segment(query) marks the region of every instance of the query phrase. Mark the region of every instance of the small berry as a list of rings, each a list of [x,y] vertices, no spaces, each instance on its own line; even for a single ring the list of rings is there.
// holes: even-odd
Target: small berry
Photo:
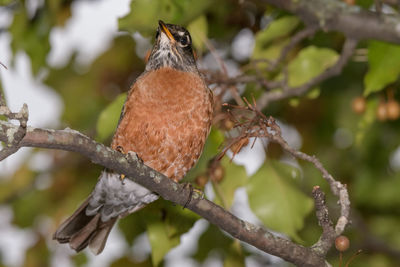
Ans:
[[[400,105],[397,101],[393,100],[389,100],[386,105],[387,118],[391,120],[395,120],[399,118],[400,114]]]
[[[355,113],[360,114],[364,113],[366,109],[366,102],[365,98],[360,96],[360,97],[355,97],[352,103],[352,108]]]
[[[383,121],[385,121],[387,118],[387,113],[386,104],[383,102],[382,101],[379,105],[376,113],[378,120]]]
[[[208,177],[205,175],[200,175],[195,178],[195,182],[199,187],[204,188],[204,187],[207,183],[208,181]]]
[[[232,129],[235,125],[233,121],[229,119],[225,119],[223,122],[223,126],[227,131],[228,129],[228,131]]]
[[[335,246],[338,251],[342,252],[346,251],[349,247],[350,246],[350,242],[348,238],[346,236],[340,235],[342,236],[337,237],[335,241]]]
[[[224,168],[220,165],[216,166],[211,172],[211,179],[216,182],[218,183],[221,182],[224,176],[225,170],[224,172]]]

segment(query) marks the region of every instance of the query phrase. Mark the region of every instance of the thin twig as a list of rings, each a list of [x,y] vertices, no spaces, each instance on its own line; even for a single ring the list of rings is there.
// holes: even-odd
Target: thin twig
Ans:
[[[354,39],[348,38],[345,42],[343,46],[342,52],[339,58],[335,64],[331,67],[327,69],[319,75],[310,80],[302,85],[284,90],[277,90],[269,92],[264,93],[258,100],[257,105],[261,110],[267,106],[271,102],[280,100],[295,96],[299,96],[302,95],[323,81],[336,75],[340,74],[343,68],[347,63],[353,54],[357,45],[358,41]]]
[[[233,116],[232,120],[237,128],[240,129],[240,134],[230,140],[225,148],[221,153],[222,156],[226,151],[239,142],[244,139],[254,137],[262,137],[266,138],[270,141],[277,143],[287,152],[296,158],[307,161],[313,164],[317,170],[321,172],[323,178],[329,183],[332,193],[339,198],[340,212],[340,216],[334,229],[328,224],[322,224],[323,229],[323,233],[319,241],[312,247],[322,255],[326,254],[328,250],[332,245],[336,237],[342,233],[349,222],[350,204],[349,196],[346,186],[335,180],[331,174],[324,168],[322,164],[315,156],[311,156],[290,147],[287,142],[283,139],[280,128],[273,117],[267,118],[258,108],[254,98],[252,104],[245,99],[247,106],[245,107],[228,105],[236,109],[249,111],[253,112],[251,116],[245,116],[243,112],[237,114],[242,114],[240,118]],[[322,196],[319,187],[314,187],[315,199],[321,206],[317,210],[317,216],[320,223],[327,218],[318,216],[328,216],[328,213],[324,211],[324,201],[321,201]]]
[[[8,69],[7,66],[0,61],[0,65],[6,69]]]
[[[271,81],[264,77],[264,76],[256,64],[263,63],[263,61],[252,62],[253,68],[256,72],[256,75],[248,75],[244,74],[233,77],[228,77],[220,73],[213,74],[209,72],[206,76],[206,79],[209,84],[215,84],[229,86],[239,84],[256,83],[267,91],[257,100],[257,105],[260,110],[264,109],[269,103],[296,96],[301,96],[322,82],[341,73],[343,69],[353,54],[358,43],[356,39],[347,38],[343,46],[342,51],[340,56],[334,65],[327,69],[319,75],[313,78],[307,82],[297,87],[289,87],[288,82],[289,77],[286,65],[282,69],[283,79],[276,81]],[[310,35],[315,32],[316,28],[309,28],[307,31],[303,32],[297,37],[296,41],[299,41],[304,37]],[[284,57],[286,52],[282,52],[281,56]],[[291,48],[289,45],[287,49]],[[293,43],[294,46],[296,42]]]
[[[204,42],[207,47],[210,51],[213,56],[218,63],[222,72],[222,77],[227,78],[229,75],[225,64],[221,57],[218,54],[215,48],[210,41],[206,38],[204,38]],[[232,96],[235,100],[238,105],[244,105],[239,93],[238,94],[238,89],[235,84],[231,84],[228,88],[231,93]],[[221,99],[225,93],[224,89],[222,94],[221,95]]]
[[[293,36],[291,38],[289,43],[282,49],[280,54],[278,58],[267,68],[270,70],[274,70],[286,57],[289,52],[300,42],[306,38],[313,36],[319,28],[318,26],[312,25],[298,32]]]
[[[332,221],[329,218],[329,214],[325,199],[325,194],[318,185],[313,188],[312,194],[314,199],[316,212],[316,216],[321,227],[323,231],[317,243],[312,246],[318,251],[316,252],[321,251],[325,257],[327,252],[333,244],[335,240],[336,236]]]
[[[293,13],[303,21],[307,25],[318,25],[326,32],[340,32],[348,38],[354,38],[360,40],[375,40],[395,43],[400,44],[400,37],[398,29],[400,18],[399,14],[381,14],[378,16],[376,12],[361,8],[357,5],[351,6],[343,4],[343,1],[300,0],[262,0],[262,2],[273,5],[278,8]]]

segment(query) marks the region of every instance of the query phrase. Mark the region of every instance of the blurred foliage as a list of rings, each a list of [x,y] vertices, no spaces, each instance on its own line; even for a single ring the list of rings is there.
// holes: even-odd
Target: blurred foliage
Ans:
[[[194,47],[198,52],[202,52],[205,48],[205,41],[207,37],[208,33],[208,26],[207,19],[205,15],[201,15],[203,16],[200,16],[189,24],[187,27],[188,31],[191,33],[192,41]]]
[[[296,17],[292,16],[285,16],[271,22],[269,26],[262,30],[256,33],[255,40],[255,45],[253,53],[252,58],[256,60],[258,59],[265,60],[275,60],[279,57],[281,49],[289,42],[290,35],[295,28],[300,24],[300,20]]]
[[[400,46],[376,41],[371,41],[368,47],[368,59],[370,67],[364,79],[365,87],[364,95],[367,96],[372,93],[379,91],[383,89],[388,85],[396,81],[400,73]]]
[[[250,207],[261,221],[266,225],[273,230],[285,233],[298,242],[300,241],[300,237],[296,234],[303,226],[303,221],[305,216],[309,214],[313,206],[312,200],[301,192],[294,184],[294,180],[300,178],[299,170],[289,165],[273,160],[268,160],[251,178],[247,185],[247,189]]]
[[[325,48],[318,48],[313,46],[309,46],[299,51],[299,52],[295,59],[292,60],[288,65],[288,85],[291,87],[296,87],[301,85],[305,83],[313,78],[317,76],[330,67],[337,61],[338,57],[337,53],[334,50]]]
[[[156,1],[146,0],[135,0],[131,2],[131,12],[127,15],[119,20],[119,29],[133,32],[138,31],[147,36],[155,31],[158,25],[158,20],[163,20],[169,23],[186,25],[207,10],[213,2],[212,0],[205,0],[201,1],[193,0],[180,1],[174,0],[160,0]]]
[[[260,71],[266,78],[276,80],[283,78],[283,67],[269,73],[265,68],[271,60],[277,59],[292,35],[305,27],[300,19],[257,1],[131,0],[131,11],[118,20],[121,35],[117,33],[107,49],[88,65],[79,65],[76,52],[72,55],[66,65],[59,67],[50,66],[46,60],[51,50],[49,36],[55,27],[64,27],[71,17],[71,6],[77,4],[78,0],[56,0],[42,1],[34,12],[28,12],[27,1],[3,1],[0,5],[6,5],[12,16],[9,27],[3,31],[11,35],[11,53],[25,52],[29,57],[34,75],[44,74],[43,83],[59,94],[65,105],[60,124],[61,128],[68,127],[81,131],[102,142],[108,143],[117,125],[127,90],[144,68],[144,60],[136,54],[137,45],[131,34],[137,31],[147,38],[154,34],[159,19],[187,26],[191,33],[200,60],[210,53],[206,40],[223,52],[223,59],[243,68],[249,76],[256,73],[248,68],[250,61],[263,60]],[[378,107],[390,100],[399,101],[400,46],[374,41],[360,43],[359,49],[368,51],[367,56],[347,64],[341,75],[324,82],[304,96],[273,103],[265,109],[264,113],[296,128],[301,137],[301,151],[317,156],[334,176],[348,185],[353,210],[360,217],[346,230],[351,242],[351,249],[343,254],[347,260],[357,249],[365,249],[350,266],[400,266],[395,257],[374,251],[364,230],[390,248],[400,248],[400,209],[400,177],[399,166],[390,163],[400,143],[400,119],[381,120],[377,113]],[[48,266],[55,252],[55,243],[50,240],[53,231],[90,193],[102,168],[91,163],[80,155],[58,151],[45,151],[52,163],[48,169],[39,171],[31,166],[39,150],[34,149],[14,174],[0,181],[0,203],[9,206],[13,212],[12,223],[17,227],[32,230],[36,238],[26,252],[24,266]],[[233,211],[236,189],[245,187],[250,208],[263,225],[307,246],[316,242],[321,232],[315,217],[310,193],[314,185],[320,185],[326,193],[330,188],[315,168],[310,163],[298,162],[295,168],[281,160],[287,157],[279,147],[270,144],[266,149],[267,159],[253,175],[247,175],[244,167],[232,162],[226,155],[219,163],[223,173],[220,178],[209,182],[209,189],[214,192],[214,201]],[[181,236],[191,229],[199,217],[187,210],[161,199],[120,221],[119,227],[127,244],[132,247],[140,235],[146,233],[152,249],[150,255],[139,263],[129,249],[110,266],[163,266],[165,255],[173,248],[180,244]],[[287,56],[283,63],[287,68],[289,86],[300,86],[330,67],[338,58],[344,37],[337,33],[318,32],[314,37],[302,41]],[[225,266],[244,266],[246,257],[256,253],[211,225],[207,225],[197,241],[197,250],[188,256],[205,265],[210,258],[219,258]],[[236,133],[214,124],[198,164],[185,176],[185,181],[194,182],[198,176],[210,176],[210,162],[220,152],[227,137]],[[237,62],[230,48],[231,43],[240,30],[247,28],[253,32],[255,40],[253,52],[248,60]],[[258,98],[263,92],[255,83],[246,85],[242,96]],[[84,253],[68,256],[74,266],[85,266],[90,260]],[[326,199],[334,219],[338,216],[336,200],[329,192]],[[365,108],[361,112],[352,107],[353,98],[365,96]],[[338,266],[338,252],[332,249],[327,258],[334,266]],[[363,8],[369,8],[374,0],[361,0],[356,2]],[[269,261],[267,257],[258,255],[261,264]],[[0,260],[0,266],[4,265],[4,255]]]
[[[97,121],[96,129],[97,131],[97,138],[99,141],[103,141],[112,136],[118,124],[119,118],[127,95],[126,93],[122,93],[115,98],[107,107],[102,110]]]

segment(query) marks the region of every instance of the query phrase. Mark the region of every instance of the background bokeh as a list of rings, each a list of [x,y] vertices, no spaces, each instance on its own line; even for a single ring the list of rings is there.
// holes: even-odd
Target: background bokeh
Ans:
[[[59,129],[72,128],[108,145],[116,124],[125,94],[145,65],[144,58],[153,41],[158,19],[187,26],[192,35],[200,69],[206,73],[222,73],[221,60],[229,76],[254,73],[249,63],[260,59],[275,60],[292,35],[305,27],[297,17],[264,4],[260,1],[206,0],[200,1],[148,0],[28,0],[22,1],[0,0],[0,60],[7,68],[0,67],[0,89],[12,111],[18,111],[25,102],[29,108],[29,126]],[[53,231],[90,193],[102,168],[78,154],[62,151],[24,148],[0,163],[0,266],[198,266],[291,266],[286,262],[235,240],[193,213],[160,199],[137,213],[122,220],[112,232],[104,252],[96,257],[86,251],[76,254],[65,245],[60,245],[51,239]],[[343,254],[346,260],[360,249],[364,250],[349,266],[400,266],[400,128],[399,117],[382,117],[378,110],[392,101],[398,102],[400,47],[375,41],[366,41],[359,44],[355,55],[339,76],[326,81],[303,96],[271,103],[262,111],[277,118],[284,137],[292,147],[318,157],[334,177],[347,184],[352,204],[352,223],[345,233],[351,241],[350,249]],[[268,228],[303,245],[309,246],[317,241],[321,231],[314,214],[311,192],[314,185],[320,185],[326,193],[331,215],[335,219],[339,212],[335,199],[318,171],[308,163],[297,161],[266,140],[258,139],[251,149],[252,140],[230,161],[231,152],[220,161],[221,178],[208,180],[216,175],[207,169],[207,162],[222,150],[224,140],[236,133],[227,126],[228,120],[221,120],[214,125],[200,162],[185,179],[204,187],[206,196],[241,218]],[[344,38],[340,33],[319,33],[295,46],[286,60],[290,86],[302,84],[333,64],[340,53]],[[255,82],[236,86],[242,95],[259,97],[264,91]],[[338,266],[339,254],[333,247],[327,257],[334,266]],[[265,77],[277,79],[283,78],[279,71],[271,74],[263,70]],[[374,1],[357,1],[363,8],[369,8]],[[228,92],[222,100],[234,103]],[[217,95],[220,88],[211,84]],[[386,11],[398,13],[394,8]]]

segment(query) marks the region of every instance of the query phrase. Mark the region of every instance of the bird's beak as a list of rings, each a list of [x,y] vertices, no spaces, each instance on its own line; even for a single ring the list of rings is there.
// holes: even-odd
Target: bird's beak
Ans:
[[[175,42],[175,39],[169,30],[166,25],[163,21],[159,20],[159,27],[163,33],[165,33],[170,40],[174,42]]]

